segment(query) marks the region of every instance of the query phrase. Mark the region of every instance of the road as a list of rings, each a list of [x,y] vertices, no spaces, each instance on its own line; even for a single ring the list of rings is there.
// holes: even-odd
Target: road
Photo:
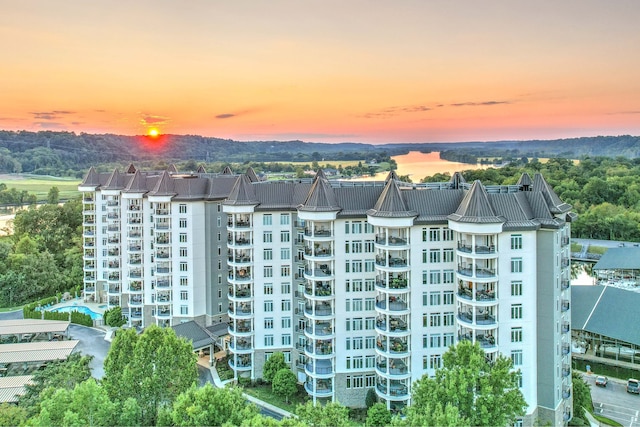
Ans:
[[[636,427],[640,427],[640,396],[626,392],[626,381],[615,379],[610,379],[606,388],[595,386],[595,375],[582,375],[591,387],[591,393],[594,406],[594,412],[616,421],[625,426]]]

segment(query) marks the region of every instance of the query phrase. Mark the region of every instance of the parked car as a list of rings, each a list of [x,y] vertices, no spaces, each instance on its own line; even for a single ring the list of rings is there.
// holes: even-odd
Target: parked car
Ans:
[[[640,382],[636,379],[628,379],[626,391],[629,393],[640,394]]]
[[[606,387],[608,383],[608,378],[605,376],[597,376],[595,381],[595,385],[598,386],[602,387]]]

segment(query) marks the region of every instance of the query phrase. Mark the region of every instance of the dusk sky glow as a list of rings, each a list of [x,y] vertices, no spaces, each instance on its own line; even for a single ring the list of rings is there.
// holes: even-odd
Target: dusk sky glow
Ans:
[[[164,134],[195,134],[240,140],[289,140],[380,143],[544,139],[603,135],[640,134],[640,1],[636,0],[404,0],[400,1],[354,0],[187,1],[159,0],[110,1],[102,0],[0,0],[0,130],[63,130],[79,132],[142,135],[154,128]]]

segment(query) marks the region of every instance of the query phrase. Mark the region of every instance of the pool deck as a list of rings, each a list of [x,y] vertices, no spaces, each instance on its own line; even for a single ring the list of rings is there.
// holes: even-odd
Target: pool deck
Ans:
[[[84,306],[96,313],[103,315],[106,308],[106,304],[84,302],[80,296],[79,298],[71,299],[51,306],[46,309],[48,310],[71,306]]]

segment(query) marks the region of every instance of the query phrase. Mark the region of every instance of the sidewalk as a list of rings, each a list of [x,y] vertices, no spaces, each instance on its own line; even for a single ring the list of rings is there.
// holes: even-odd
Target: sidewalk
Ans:
[[[263,407],[270,411],[281,415],[284,417],[292,418],[296,416],[295,415],[283,409],[258,399],[245,393],[242,394],[248,401],[253,403],[260,407]],[[223,381],[221,381],[214,364],[214,366],[209,366],[208,358],[199,358],[198,363],[202,366],[207,367],[210,371],[213,382],[216,387],[221,388],[225,387],[230,384],[234,384],[236,380],[232,379]]]

